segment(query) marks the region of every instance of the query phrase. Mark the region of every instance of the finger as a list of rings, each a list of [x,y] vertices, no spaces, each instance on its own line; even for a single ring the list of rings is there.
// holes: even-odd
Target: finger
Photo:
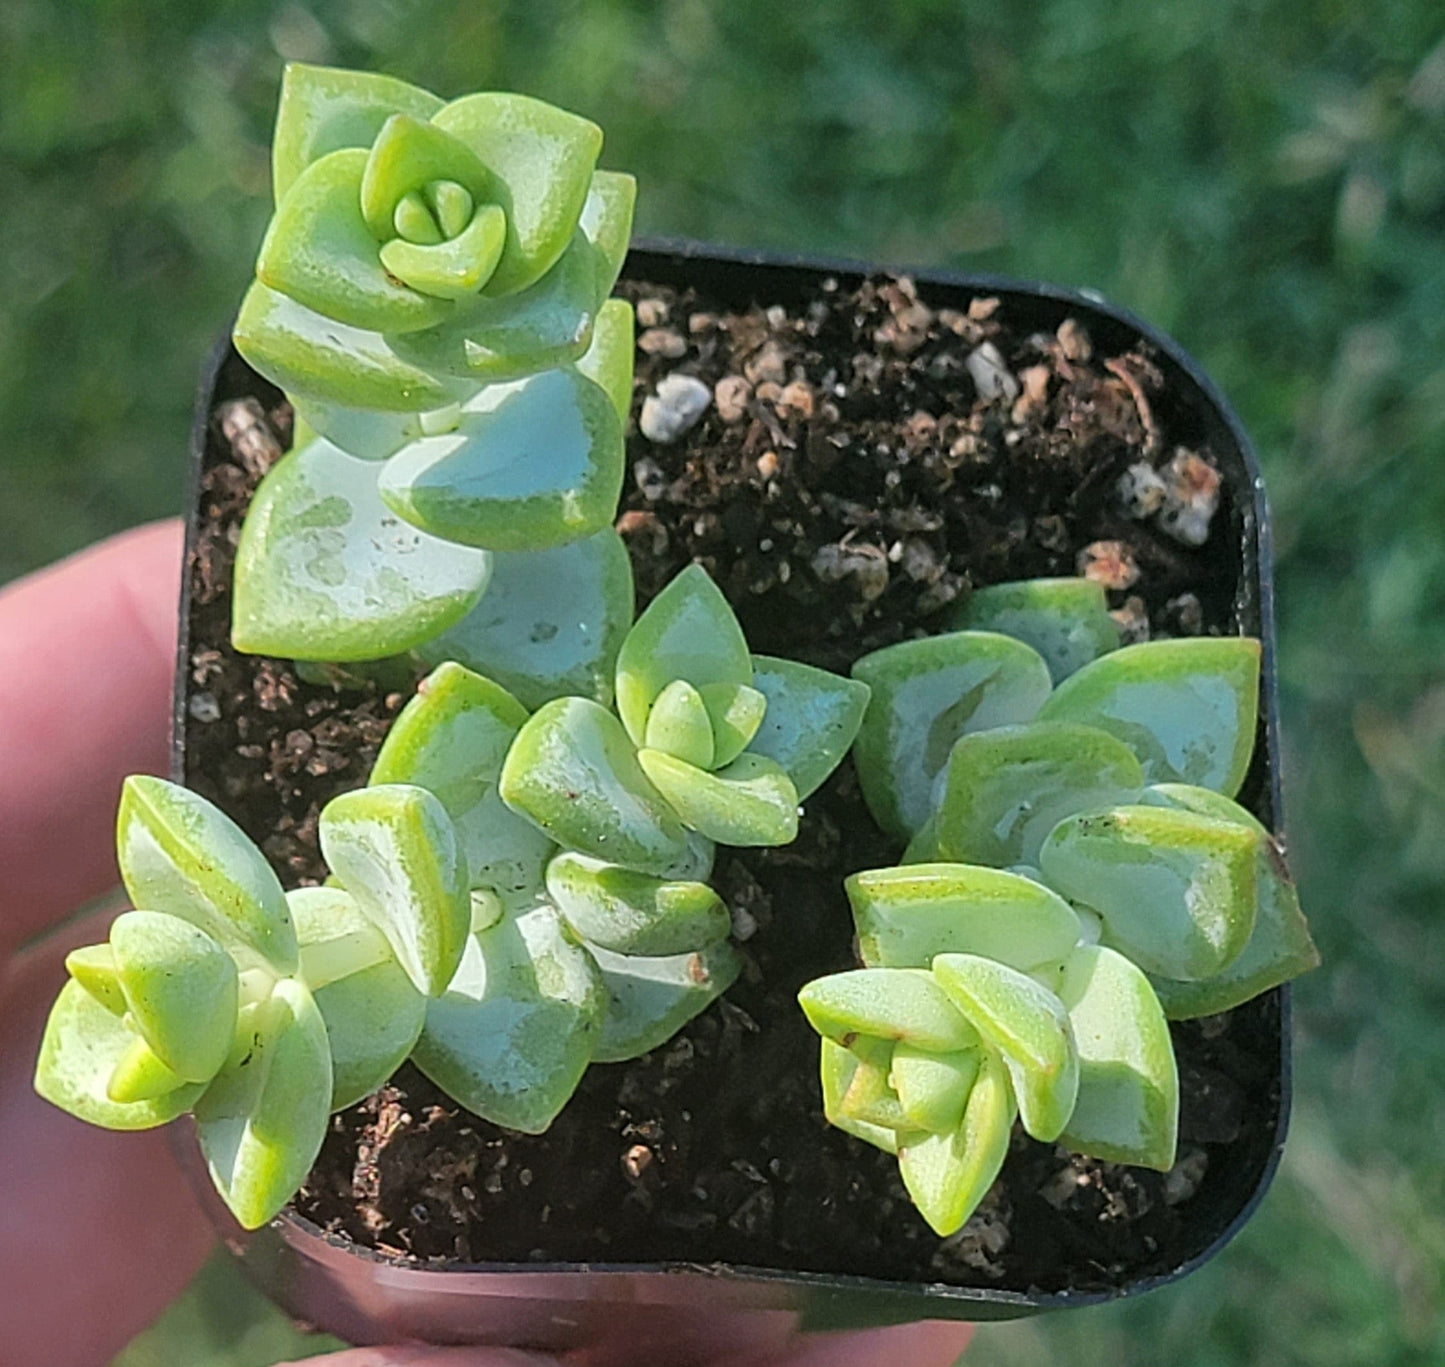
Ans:
[[[973,1325],[944,1321],[924,1321],[911,1324],[871,1330],[805,1335],[787,1350],[764,1357],[732,1358],[717,1367],[951,1367],[964,1351],[972,1335]]]
[[[115,885],[117,874],[113,852],[115,811],[122,777],[131,772],[166,773],[170,703],[182,546],[182,524],[171,520],[130,531],[0,590],[0,857],[0,962],[19,942]]]
[[[556,1358],[514,1349],[500,1348],[431,1348],[416,1346],[398,1346],[354,1349],[293,1364],[293,1367],[558,1367]]]
[[[213,1246],[213,1235],[170,1154],[167,1137],[160,1131],[120,1134],[91,1127],[43,1101],[33,1091],[32,1074],[45,1014],[64,979],[63,955],[71,946],[103,938],[108,913],[81,922],[18,957],[0,977],[0,1226],[0,1358],[9,1367],[89,1367],[108,1361],[185,1287]]]

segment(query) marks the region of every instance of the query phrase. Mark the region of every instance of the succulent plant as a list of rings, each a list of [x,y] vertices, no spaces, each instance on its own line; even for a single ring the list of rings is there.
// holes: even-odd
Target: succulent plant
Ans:
[[[603,134],[590,121],[519,94],[479,93],[449,102],[391,77],[293,64],[285,72],[273,147],[274,210],[233,335],[241,354],[287,393],[298,419],[294,447],[260,483],[238,547],[232,637],[238,649],[324,662],[372,661],[423,647],[450,630],[474,647],[526,639],[522,614],[539,611],[575,637],[580,625],[630,615],[630,586],[614,570],[599,580],[606,600],[601,615],[583,619],[559,580],[557,551],[591,542],[570,570],[618,562],[608,537],[623,479],[622,425],[631,399],[633,321],[629,304],[608,298],[627,250],[635,193],[632,177],[595,169]]]
[[[473,914],[456,830],[438,799],[422,788],[395,784],[342,795],[321,812],[321,837],[339,884],[285,892],[261,853],[227,816],[197,794],[158,779],[133,775],[125,783],[118,821],[118,855],[126,890],[138,909],[116,918],[107,944],[78,950],[67,958],[68,980],[51,1012],[36,1069],[39,1094],[86,1121],[113,1129],[150,1128],[190,1111],[215,1186],[242,1225],[252,1229],[269,1220],[299,1188],[321,1147],[329,1114],[373,1093],[411,1053],[424,1024],[427,998],[445,988],[456,974]]]
[[[966,629],[877,651],[854,666],[874,691],[854,749],[863,793],[881,826],[909,843],[903,866],[857,874],[847,883],[865,969],[810,983],[799,1000],[823,1038],[824,1113],[834,1124],[899,1156],[904,1181],[924,1217],[942,1234],[960,1227],[1002,1165],[1015,1105],[1027,1133],[1106,1160],[1168,1168],[1174,1153],[1179,1089],[1167,1022],[1227,1010],[1314,966],[1318,959],[1278,845],[1259,820],[1233,800],[1246,777],[1257,728],[1259,645],[1242,637],[1168,640],[1122,648],[1101,621],[1102,598],[1082,581],[1047,580],[982,590],[959,617]],[[946,1000],[978,1037],[961,1049],[927,1033]],[[1014,637],[976,628],[984,623],[1007,627]],[[919,1096],[920,1075],[940,1090]]]
[[[695,863],[699,840],[745,847],[788,844],[796,835],[799,801],[813,792],[848,752],[868,704],[867,685],[787,660],[752,655],[731,606],[700,565],[683,570],[660,592],[624,638],[616,661],[616,715],[596,703],[577,698],[558,699],[543,705],[520,732],[501,779],[505,800],[572,851],[651,876],[674,879]]]
[[[864,678],[898,680],[879,694],[893,707],[870,708],[858,737],[860,781],[879,821],[909,840],[907,862],[945,861],[1024,870],[1102,920],[1102,942],[1126,954],[1151,976],[1174,1019],[1223,1011],[1314,966],[1318,960],[1278,843],[1234,797],[1246,778],[1258,724],[1259,643],[1246,638],[1192,638],[1151,642],[1100,653],[1039,698],[1039,667],[1014,666],[1014,723],[978,726],[979,712],[992,708],[986,723],[1007,707],[1008,675],[996,665],[1005,654],[995,633],[964,631],[877,651],[854,666]],[[1066,580],[1045,580],[1038,585],[1002,585],[996,602],[1043,604],[1058,640],[1072,599],[1086,618],[1095,615],[1092,595],[1075,594]],[[994,669],[987,686],[956,700],[957,680],[967,678],[970,660],[975,674]],[[1037,620],[1015,615],[1017,629],[1046,644]],[[925,800],[916,779],[919,766],[933,771]],[[916,824],[899,827],[895,814],[906,806]],[[906,697],[907,729],[897,723],[899,696]],[[931,757],[946,746],[946,759],[935,768]]]
[[[825,1116],[840,1129],[898,1156],[903,1181],[923,1217],[940,1236],[954,1233],[975,1210],[1002,1167],[1015,1117],[1032,1137],[1110,1160],[1167,1169],[1173,1163],[1178,1111],[1177,1073],[1166,1018],[1145,975],[1121,953],[1089,941],[1098,921],[1079,914],[1059,895],[1018,872],[937,862],[854,874],[847,882],[864,968],[815,980],[799,994],[805,1015],[823,1037],[821,1071]]]

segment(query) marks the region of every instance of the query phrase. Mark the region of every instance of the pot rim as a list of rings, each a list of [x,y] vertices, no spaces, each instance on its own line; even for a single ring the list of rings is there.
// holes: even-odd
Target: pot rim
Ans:
[[[777,1305],[789,1303],[784,1288],[911,1302],[910,1318],[949,1317],[1009,1318],[1048,1310],[1104,1304],[1138,1296],[1185,1277],[1212,1258],[1237,1235],[1257,1209],[1277,1172],[1288,1130],[1292,1090],[1292,1017],[1290,985],[1273,988],[1279,1003],[1279,1096],[1275,1129],[1255,1187],[1234,1216],[1207,1246],[1170,1271],[1147,1274],[1110,1288],[1030,1293],[990,1287],[874,1278],[855,1274],[824,1273],[720,1262],[460,1262],[419,1264],[401,1255],[391,1255],[328,1232],[288,1206],[270,1225],[249,1235],[240,1232],[211,1187],[193,1135],[172,1126],[173,1148],[227,1245],[239,1254],[250,1239],[265,1236],[307,1259],[328,1263],[360,1261],[391,1284],[465,1293],[465,1278],[540,1278],[572,1285],[582,1278],[626,1288],[618,1301],[680,1305],[700,1278],[712,1287],[747,1286],[777,1290]],[[1194,357],[1170,336],[1096,290],[983,272],[868,264],[851,258],[716,245],[685,237],[634,237],[622,276],[657,280],[694,264],[815,273],[853,284],[870,275],[906,275],[922,285],[1041,298],[1103,317],[1133,333],[1170,360],[1215,413],[1235,447],[1250,486],[1249,506],[1242,509],[1249,536],[1241,547],[1246,577],[1255,576],[1254,603],[1262,646],[1261,695],[1267,786],[1275,832],[1283,828],[1271,520],[1256,450],[1232,406]],[[172,711],[171,778],[184,784],[186,703],[188,692],[190,567],[198,533],[198,509],[206,441],[217,380],[233,352],[228,327],[203,367],[193,412],[187,479],[186,570],[180,587],[178,644]],[[548,1293],[518,1286],[518,1295]]]

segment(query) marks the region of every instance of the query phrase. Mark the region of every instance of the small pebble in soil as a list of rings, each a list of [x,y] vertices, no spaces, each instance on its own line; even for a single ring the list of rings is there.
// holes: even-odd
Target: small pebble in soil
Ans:
[[[711,403],[712,394],[708,386],[693,376],[673,372],[660,381],[655,392],[644,400],[639,421],[640,431],[651,441],[658,444],[671,444],[696,425]]]
[[[1174,1165],[1165,1176],[1162,1195],[1166,1204],[1171,1206],[1180,1204],[1193,1196],[1206,1174],[1209,1164],[1209,1158],[1206,1150],[1197,1146],[1182,1150]]]
[[[637,339],[637,347],[647,354],[660,356],[670,359],[679,359],[687,352],[687,343],[681,335],[669,328],[656,327],[645,330]]]
[[[1135,585],[1140,580],[1140,568],[1132,551],[1120,540],[1098,540],[1084,547],[1078,555],[1077,570],[1081,576],[1099,583],[1108,591],[1122,591]]]
[[[1119,628],[1122,644],[1126,645],[1143,643],[1151,638],[1151,629],[1149,615],[1144,601],[1139,595],[1129,595],[1118,608],[1111,610],[1110,615]]]
[[[208,692],[199,692],[191,695],[188,704],[188,711],[191,717],[202,724],[217,721],[221,715],[221,709],[215,697]]]
[[[1161,472],[1165,488],[1165,496],[1158,520],[1161,528],[1176,540],[1189,547],[1202,546],[1208,539],[1212,520],[1219,504],[1221,481],[1220,472],[1196,453],[1180,446]]]
[[[965,364],[980,399],[988,403],[1001,397],[1011,402],[1020,394],[1020,382],[1008,369],[997,347],[991,342],[985,341],[967,355]]]
[[[1118,490],[1120,502],[1131,517],[1137,520],[1143,520],[1153,516],[1163,507],[1166,496],[1166,486],[1164,480],[1148,461],[1140,461],[1130,464],[1118,481]]]
[[[748,404],[752,397],[752,385],[743,376],[734,374],[725,376],[718,380],[714,388],[714,400],[719,416],[723,422],[731,424],[740,420],[747,415]]]

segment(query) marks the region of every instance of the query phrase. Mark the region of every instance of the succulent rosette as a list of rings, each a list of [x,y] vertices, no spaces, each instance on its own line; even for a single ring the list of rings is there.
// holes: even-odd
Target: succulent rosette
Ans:
[[[1278,842],[1234,797],[1246,780],[1258,727],[1259,642],[1239,637],[1164,640],[1122,647],[1099,586],[1084,580],[1049,579],[999,585],[977,592],[944,635],[902,642],[858,659],[852,672],[873,690],[853,751],[864,797],[880,826],[908,844],[902,866],[860,872],[846,882],[864,968],[819,979],[802,989],[801,1006],[822,1038],[821,1079],[825,1117],[841,1130],[898,1156],[903,1181],[924,1218],[942,1236],[955,1232],[978,1206],[1004,1163],[1015,1119],[1031,1137],[1101,1159],[1167,1170],[1175,1160],[1179,1081],[1168,1022],[1230,1010],[1319,962]]]
[[[391,77],[293,64],[284,77],[273,150],[274,210],[233,335],[240,354],[287,393],[298,419],[293,451],[270,472],[257,491],[238,552],[233,637],[238,649],[316,661],[366,662],[413,650],[466,620],[492,582],[495,555],[532,555],[595,538],[613,521],[623,479],[622,425],[630,402],[633,328],[630,305],[609,297],[627,251],[635,197],[632,177],[596,168],[603,134],[591,121],[523,95],[483,91],[450,102]],[[530,575],[562,592],[552,565],[507,565],[514,598]],[[490,615],[493,636],[508,630]]]

